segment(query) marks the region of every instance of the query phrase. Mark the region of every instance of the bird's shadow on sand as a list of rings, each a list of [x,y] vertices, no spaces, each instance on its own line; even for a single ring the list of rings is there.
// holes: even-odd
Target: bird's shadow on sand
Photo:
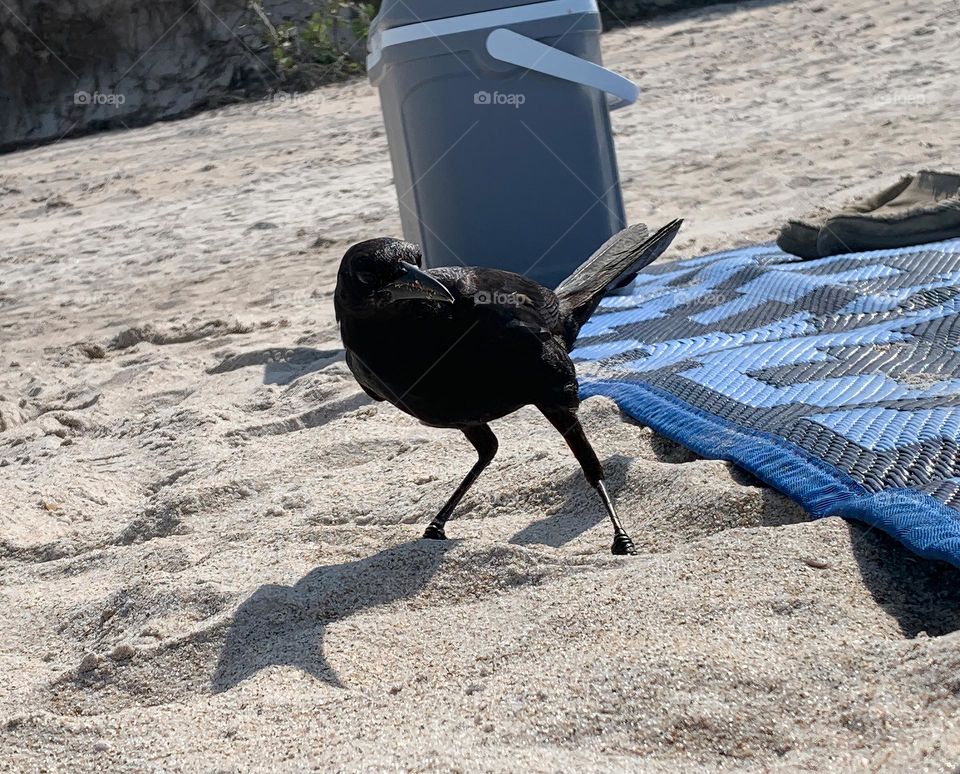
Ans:
[[[426,586],[442,564],[445,555],[458,541],[436,541],[417,539],[379,552],[373,556],[346,563],[317,567],[291,586],[266,584],[257,589],[235,612],[211,682],[213,692],[218,693],[236,686],[260,670],[273,665],[295,666],[323,681],[339,687],[343,685],[335,672],[327,662],[323,645],[324,630],[330,624],[369,609],[413,596]]]
[[[876,602],[896,619],[904,635],[913,638],[923,631],[932,636],[940,636],[960,629],[960,570],[945,563],[916,557],[885,533],[851,521],[848,525],[853,552],[865,584]]]
[[[581,472],[577,471],[567,479],[565,487],[570,493],[564,503],[551,515],[532,523],[518,532],[508,541],[512,544],[519,545],[538,544],[558,548],[572,541],[585,532],[608,519],[600,498],[589,485]],[[607,477],[605,483],[608,491],[616,506],[617,494],[624,487],[626,470],[631,458],[622,455],[613,455],[602,463]],[[629,514],[621,514],[629,529]],[[589,504],[589,508],[583,509],[584,493]]]
[[[319,350],[308,347],[272,347],[240,353],[228,355],[206,372],[210,374],[222,374],[253,366],[264,366],[263,380],[263,384],[287,385],[308,374],[322,369],[343,358],[344,349]]]

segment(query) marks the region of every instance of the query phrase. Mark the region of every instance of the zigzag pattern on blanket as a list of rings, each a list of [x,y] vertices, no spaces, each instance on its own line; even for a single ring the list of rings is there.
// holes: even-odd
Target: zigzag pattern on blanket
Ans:
[[[735,426],[774,435],[835,468],[871,492],[905,488],[921,492],[956,510],[960,526],[960,239],[935,244],[804,261],[765,245],[649,267],[636,281],[631,295],[607,298],[582,331],[574,351],[585,395],[604,391],[596,384],[649,385]]]

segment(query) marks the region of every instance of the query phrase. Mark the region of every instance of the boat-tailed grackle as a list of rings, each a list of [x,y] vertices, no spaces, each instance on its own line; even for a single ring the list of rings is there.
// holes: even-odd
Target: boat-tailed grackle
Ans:
[[[535,405],[563,436],[606,509],[614,528],[613,554],[635,554],[635,547],[620,521],[604,485],[604,471],[576,416],[579,403],[576,372],[568,355],[581,328],[609,288],[623,284],[663,253],[678,232],[683,221],[675,220],[651,236],[642,224],[628,228],[613,237],[553,291],[517,273],[490,268],[444,267],[422,270],[420,247],[408,242],[387,238],[372,239],[352,246],[342,258],[334,299],[348,366],[365,392],[377,401],[385,400],[428,425],[459,429],[477,450],[479,459],[427,528],[424,538],[445,539],[445,525],[460,500],[498,451],[498,441],[488,423],[527,405]]]

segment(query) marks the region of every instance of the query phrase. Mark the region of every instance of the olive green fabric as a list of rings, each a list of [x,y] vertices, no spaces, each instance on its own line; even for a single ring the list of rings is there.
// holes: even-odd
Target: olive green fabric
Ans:
[[[876,194],[853,202],[836,211],[821,209],[795,220],[788,221],[781,230],[777,243],[782,250],[808,259],[851,252],[902,247],[960,237],[960,175],[945,172],[921,171],[915,175],[907,176]]]
[[[849,203],[839,210],[831,210],[821,207],[798,219],[791,219],[782,228],[777,240],[778,247],[786,252],[805,258],[816,258],[821,257],[818,246],[820,232],[830,219],[841,214],[851,214],[868,213],[893,199],[907,188],[913,180],[913,176],[905,176],[892,185],[873,195],[860,198]]]
[[[817,244],[819,255],[826,256],[849,252],[896,248],[960,237],[960,175],[923,171],[914,178],[904,191],[878,208],[861,214],[843,213],[829,219],[819,234]]]

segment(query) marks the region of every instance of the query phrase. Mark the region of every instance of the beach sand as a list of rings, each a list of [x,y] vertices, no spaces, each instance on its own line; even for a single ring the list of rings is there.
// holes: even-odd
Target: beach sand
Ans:
[[[960,760],[960,571],[912,557],[884,536],[834,518],[810,522],[801,508],[727,463],[705,460],[625,419],[607,399],[589,399],[581,412],[641,556],[613,558],[606,519],[561,439],[533,409],[496,423],[501,453],[464,500],[443,544],[418,540],[423,527],[474,461],[460,433],[428,428],[361,393],[344,364],[331,302],[338,260],[351,242],[400,230],[376,93],[359,80],[283,100],[234,106],[171,123],[71,140],[3,157],[0,178],[0,764],[3,770],[532,770],[954,770]],[[785,218],[871,190],[917,168],[957,168],[960,143],[960,4],[848,0],[842,3],[754,3],[668,17],[604,35],[606,63],[640,81],[640,102],[613,115],[628,216],[655,226],[681,215],[688,220],[669,258],[769,240]]]

